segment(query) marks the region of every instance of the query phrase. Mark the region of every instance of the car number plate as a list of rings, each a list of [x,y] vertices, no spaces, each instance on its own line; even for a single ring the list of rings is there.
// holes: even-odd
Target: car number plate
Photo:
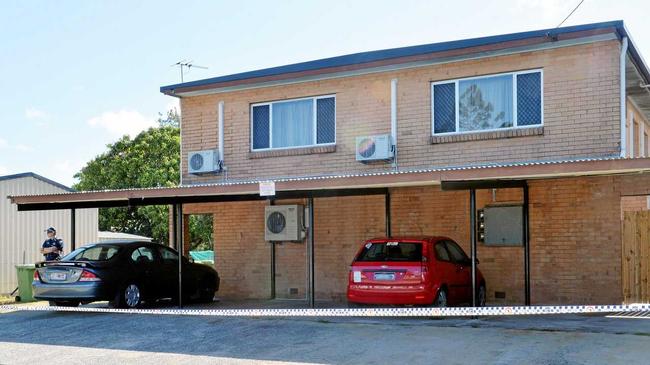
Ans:
[[[377,280],[395,280],[395,274],[393,273],[375,273],[374,277],[376,281]]]
[[[59,281],[66,280],[67,276],[67,274],[65,273],[60,273],[54,272],[56,273],[50,273],[49,277],[51,281],[52,280],[56,280]]]

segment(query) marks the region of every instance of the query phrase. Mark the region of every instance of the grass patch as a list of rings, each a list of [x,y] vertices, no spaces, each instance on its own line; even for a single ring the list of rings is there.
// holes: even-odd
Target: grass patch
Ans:
[[[15,303],[15,298],[8,295],[0,295],[0,305],[8,304],[12,304]]]

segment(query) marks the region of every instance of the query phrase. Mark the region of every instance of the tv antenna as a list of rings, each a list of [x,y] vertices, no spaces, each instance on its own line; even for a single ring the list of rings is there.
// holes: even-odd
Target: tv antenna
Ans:
[[[189,73],[192,68],[207,69],[209,68],[207,67],[201,66],[193,64],[191,60],[189,61],[188,61],[184,59],[184,60],[179,61],[171,65],[171,67],[179,67],[181,80],[181,83],[184,82],[184,74]],[[186,67],[187,71],[184,71]]]

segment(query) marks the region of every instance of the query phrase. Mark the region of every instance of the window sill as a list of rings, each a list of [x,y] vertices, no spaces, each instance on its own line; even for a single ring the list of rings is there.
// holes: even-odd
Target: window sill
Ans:
[[[539,127],[520,128],[516,128],[499,131],[478,132],[447,135],[433,136],[431,138],[431,144],[449,143],[458,142],[485,140],[508,138],[525,137],[529,136],[544,135],[544,126],[537,126]]]
[[[253,151],[249,152],[249,159],[267,158],[276,157],[293,156],[313,154],[328,153],[336,152],[336,145],[328,145],[324,146],[318,146],[298,148],[284,149],[273,150],[263,151]]]

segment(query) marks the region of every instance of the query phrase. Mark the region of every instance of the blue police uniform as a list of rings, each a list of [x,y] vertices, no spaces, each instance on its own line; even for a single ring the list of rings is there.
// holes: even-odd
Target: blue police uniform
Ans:
[[[55,238],[50,238],[44,241],[43,245],[42,243],[42,248],[57,247],[61,253],[63,250],[63,242],[61,239],[54,237]],[[51,252],[44,254],[44,256],[46,261],[50,261],[57,260],[61,257],[59,252]]]

